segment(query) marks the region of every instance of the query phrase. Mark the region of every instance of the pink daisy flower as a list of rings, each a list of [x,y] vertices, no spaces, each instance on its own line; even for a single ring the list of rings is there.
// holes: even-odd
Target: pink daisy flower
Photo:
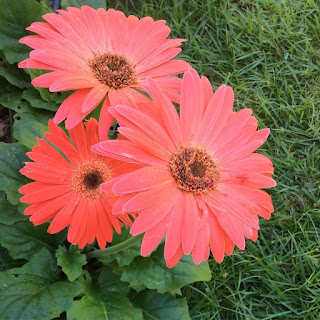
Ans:
[[[49,131],[44,136],[55,148],[43,139],[38,139],[38,145],[32,148],[32,152],[26,153],[33,162],[27,162],[20,172],[34,181],[23,186],[19,190],[23,195],[20,201],[31,205],[25,210],[25,215],[31,216],[30,221],[35,225],[39,225],[53,219],[48,229],[48,233],[57,233],[69,226],[68,235],[68,241],[82,248],[88,243],[92,243],[96,238],[101,249],[106,248],[106,243],[112,241],[114,228],[117,233],[121,233],[122,221],[129,225],[133,224],[126,214],[119,215],[120,220],[110,212],[117,198],[114,194],[104,192],[99,189],[100,185],[118,176],[136,169],[124,162],[100,156],[90,151],[91,146],[99,142],[98,129],[98,122],[94,119],[90,119],[86,124],[86,129],[82,122],[69,131],[70,139],[65,132],[50,120],[49,125]],[[61,153],[54,149],[59,148]]]
[[[24,37],[19,41],[34,49],[30,53],[30,57],[19,64],[19,68],[29,68],[42,69],[52,71],[35,78],[32,82],[33,86],[49,88],[52,92],[60,91],[77,90],[62,103],[55,116],[54,122],[59,123],[66,119],[66,126],[69,130],[76,125],[94,109],[105,97],[102,114],[108,114],[106,110],[108,106],[120,104],[133,105],[147,98],[137,90],[145,91],[146,77],[151,77],[172,100],[178,102],[181,85],[181,79],[173,76],[185,71],[191,66],[183,60],[171,60],[181,51],[180,44],[185,39],[167,39],[170,29],[164,20],[155,21],[150,17],[145,17],[140,20],[135,16],[126,17],[123,12],[111,9],[107,10],[101,9],[96,10],[88,6],[84,6],[80,9],[71,7],[66,10],[58,10],[59,14],[49,13],[42,17],[48,22],[36,22],[26,29],[39,34]],[[114,119],[110,115],[105,124],[111,124]]]
[[[269,129],[257,130],[257,120],[250,109],[233,112],[234,97],[232,88],[222,85],[214,94],[208,80],[204,76],[200,79],[195,70],[191,69],[184,74],[181,94],[180,117],[173,105],[153,79],[147,79],[148,91],[154,102],[154,107],[146,109],[147,114],[120,104],[109,111],[115,116],[120,124],[119,132],[126,137],[127,141],[114,140],[99,143],[92,148],[96,153],[144,166],[109,183],[101,185],[101,189],[107,192],[113,192],[121,198],[114,205],[113,213],[141,211],[131,229],[131,235],[137,235],[145,232],[141,249],[142,256],[150,254],[165,236],[164,256],[169,267],[174,266],[180,259],[183,253],[187,255],[191,253],[196,264],[208,259],[210,249],[217,262],[222,262],[225,254],[229,255],[234,251],[234,244],[243,251],[246,238],[256,241],[259,228],[259,216],[269,220],[273,208],[270,196],[260,189],[273,187],[277,183],[272,179],[273,167],[272,162],[266,156],[253,152],[264,143],[269,134]]]

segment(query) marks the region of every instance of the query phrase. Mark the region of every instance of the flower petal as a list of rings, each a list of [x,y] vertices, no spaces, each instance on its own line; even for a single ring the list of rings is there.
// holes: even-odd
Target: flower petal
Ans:
[[[134,171],[126,175],[115,184],[112,189],[115,194],[119,195],[123,194],[149,190],[161,185],[165,184],[169,187],[171,187],[173,180],[172,175],[168,168],[164,167],[154,166],[147,166],[140,169]]]

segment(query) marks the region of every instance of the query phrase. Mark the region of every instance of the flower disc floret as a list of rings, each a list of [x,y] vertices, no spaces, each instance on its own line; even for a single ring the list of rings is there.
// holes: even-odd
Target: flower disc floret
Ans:
[[[170,170],[177,183],[179,189],[185,191],[194,193],[195,195],[202,194],[206,194],[215,188],[219,180],[220,172],[211,154],[207,151],[199,147],[182,147],[174,154],[169,164]]]
[[[74,191],[78,193],[79,197],[90,199],[92,200],[102,198],[105,194],[103,191],[99,189],[100,185],[110,180],[112,176],[110,171],[107,165],[100,160],[91,159],[81,164],[74,172],[72,179],[72,186]]]
[[[89,60],[89,64],[95,76],[101,83],[105,84],[111,88],[115,89],[119,89],[127,87],[137,83],[137,79],[135,73],[135,65],[131,62],[123,55],[107,52],[102,54],[96,54],[93,59]]]

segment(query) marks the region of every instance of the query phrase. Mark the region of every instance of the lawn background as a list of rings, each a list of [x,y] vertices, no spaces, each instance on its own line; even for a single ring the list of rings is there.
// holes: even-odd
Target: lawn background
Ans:
[[[320,319],[320,148],[320,2],[311,0],[301,1],[270,0],[206,1],[202,0],[176,1],[153,0],[141,1],[107,1],[107,6],[141,17],[148,15],[156,19],[165,19],[172,30],[171,36],[189,39],[183,46],[181,57],[189,62],[202,75],[206,75],[215,89],[224,82],[235,89],[235,109],[239,110],[245,107],[251,108],[258,119],[260,128],[268,127],[272,130],[267,142],[260,150],[272,159],[275,167],[275,178],[279,185],[268,192],[272,195],[275,210],[270,221],[261,220],[261,229],[257,243],[248,242],[245,251],[236,250],[232,257],[226,257],[220,266],[211,258],[212,281],[205,283],[198,283],[184,288],[183,293],[187,297],[192,319]]]

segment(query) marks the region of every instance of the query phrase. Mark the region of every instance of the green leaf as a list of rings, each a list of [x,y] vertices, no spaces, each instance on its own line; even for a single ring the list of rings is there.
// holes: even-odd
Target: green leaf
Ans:
[[[60,277],[59,270],[53,257],[46,249],[43,249],[33,256],[32,260],[24,265],[23,267],[9,270],[10,271],[0,273],[0,318],[3,320],[29,320],[34,319],[49,320],[57,317],[71,306],[74,297],[80,294],[80,286],[76,283],[72,283],[64,281],[60,281]]]
[[[104,267],[97,280],[98,288],[98,292],[104,294],[109,294],[113,292],[117,293],[119,295],[126,295],[129,293],[130,289],[128,286],[128,284],[121,281],[119,276],[114,273],[113,273],[111,269],[107,267]]]
[[[104,0],[61,0],[61,7],[64,8],[72,6],[73,7],[80,7],[84,5],[87,5],[92,7],[96,9],[101,8],[107,9],[106,8],[106,1]]]
[[[120,281],[119,277],[113,273],[110,269],[104,268],[100,275],[98,279],[99,289],[99,295],[104,303],[105,306],[108,313],[108,320],[136,320],[143,319],[142,313],[140,309],[135,309],[127,296],[129,290],[128,286],[124,283]]]
[[[0,67],[0,76],[4,77],[9,83],[15,86],[20,88],[24,88],[31,87],[30,80],[30,79],[23,70],[17,68],[17,66],[13,65],[8,65],[4,67]]]
[[[11,108],[11,105],[15,105],[14,106],[18,105],[21,99],[22,94],[22,90],[12,85],[4,78],[0,77],[0,104],[1,104],[7,108]]]
[[[112,272],[109,268],[104,268],[98,278],[97,283],[87,288],[85,296],[79,301],[74,301],[72,307],[67,312],[67,320],[85,320],[89,319],[110,320],[142,320],[143,318],[141,310],[134,307],[127,296],[130,289],[129,289],[127,284],[120,281],[119,277]]]
[[[82,273],[83,272],[82,267],[87,264],[87,262],[85,254],[82,254],[76,246],[75,246],[70,245],[69,250],[65,247],[59,246],[59,247],[56,253],[57,263],[61,268],[62,266],[62,271],[66,274],[69,280],[69,281],[73,281],[77,279]]]
[[[66,237],[65,233],[60,233],[53,235],[48,234],[47,231],[48,225],[46,224],[34,227],[31,222],[27,221],[22,222],[18,222],[14,224],[9,226],[0,224],[0,235],[1,233],[0,241],[2,246],[8,249],[11,256],[15,259],[24,259],[28,260],[32,259],[33,255],[44,247],[52,252],[64,241]]]
[[[20,202],[17,206],[16,206],[19,213],[23,215],[24,215],[24,212],[25,210],[28,206],[28,204]]]
[[[57,110],[59,106],[54,102],[52,102],[44,101],[41,97],[40,92],[33,88],[29,88],[31,89],[24,90],[23,93],[22,98],[23,98],[28,101],[33,108],[44,109],[52,111],[57,111]]]
[[[2,191],[0,194],[0,223],[7,225],[11,225],[15,223],[15,222],[22,221],[27,219],[27,217],[19,212],[17,206],[13,206],[5,199],[5,195]]]
[[[155,291],[146,290],[136,294],[131,297],[131,300],[135,306],[141,307],[145,319],[156,320],[168,320],[166,319],[175,320],[190,320],[186,298],[181,299],[177,299],[169,294],[160,294]]]
[[[22,113],[22,112],[26,113],[30,113],[34,112],[33,109],[27,101],[21,101],[22,97],[22,91],[18,90],[14,90],[14,91],[9,92],[0,96],[0,104],[9,109],[11,109],[18,113]]]
[[[37,138],[43,138],[44,133],[48,131],[48,120],[53,116],[49,113],[36,113],[38,114],[24,113],[15,114],[14,119],[15,119],[13,127],[13,136],[21,143],[27,147],[31,149],[33,146],[37,145]]]
[[[130,265],[123,268],[124,271],[120,280],[129,282],[131,287],[135,288],[138,291],[146,287],[150,289],[155,289],[162,293],[176,290],[188,284],[198,281],[209,281],[211,278],[211,272],[207,261],[203,262],[199,265],[195,265],[191,256],[183,256],[178,264],[172,268],[168,268],[163,257],[163,246],[160,246],[157,251],[148,257],[137,257]]]
[[[26,155],[26,148],[22,145],[18,143],[14,143],[8,144],[0,142],[0,190],[6,191],[7,198],[11,204],[16,205],[19,203],[20,195],[18,191],[21,186],[27,182],[27,179],[18,172],[22,167],[25,161],[29,160]]]
[[[12,91],[4,93],[0,95],[0,104],[7,108],[11,109],[17,112],[20,110],[16,107],[20,106],[21,102],[22,91],[17,89],[12,90]]]
[[[44,6],[47,11],[51,11],[52,10],[51,7],[51,2],[53,2],[53,0],[36,0],[43,6],[43,8]]]
[[[0,271],[3,271],[20,266],[22,262],[20,261],[22,260],[13,260],[9,255],[7,249],[4,248],[0,246]]]
[[[86,295],[82,299],[78,301],[74,301],[71,307],[67,312],[67,320],[90,320],[92,319],[97,320],[108,320],[107,312],[105,307],[103,301],[94,297]]]
[[[36,21],[42,20],[42,15],[49,12],[35,0],[22,1],[20,0],[1,0],[0,9],[0,50],[2,50],[7,61],[11,64],[19,62],[28,57],[29,48],[25,45],[19,43],[19,39],[28,34],[25,29],[27,27],[32,23]]]
[[[6,81],[2,78],[0,78],[0,103],[5,107],[13,110],[19,113],[23,112],[27,113],[38,114],[39,110],[36,109],[43,109],[51,111],[57,111],[59,105],[55,102],[54,98],[56,98],[58,94],[52,94],[52,101],[48,102],[43,100],[39,92],[34,88],[30,88],[22,91],[22,90],[12,85]]]
[[[22,95],[23,91],[7,82],[4,78],[0,78],[0,104],[7,108],[11,109],[17,112],[32,112],[32,108],[31,107],[27,101],[21,101],[22,99]]]
[[[120,268],[121,267],[128,265],[132,262],[135,257],[140,256],[141,240],[137,243],[135,243],[131,246],[125,249],[115,253],[110,253],[112,254],[102,257],[97,258],[103,263],[107,265],[111,262],[115,260],[116,260]],[[129,233],[129,228],[124,229],[123,227],[121,234],[120,235],[115,232],[114,231],[113,237],[111,248],[116,245],[122,243],[127,240],[132,238],[132,237]]]

